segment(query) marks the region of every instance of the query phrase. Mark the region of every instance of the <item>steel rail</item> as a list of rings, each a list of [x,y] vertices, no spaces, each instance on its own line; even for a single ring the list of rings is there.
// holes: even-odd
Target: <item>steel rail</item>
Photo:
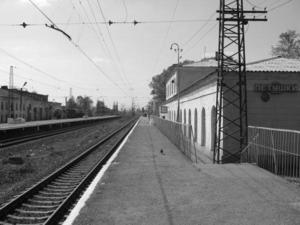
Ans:
[[[22,207],[29,201],[38,201],[34,198],[40,197],[47,199],[57,199],[59,195],[64,195],[59,190],[65,189],[67,194],[61,202],[55,206],[55,210],[51,210],[47,218],[42,217],[42,219],[37,216],[35,221],[34,216],[23,218],[32,219],[27,224],[57,224],[68,211],[78,198],[83,191],[96,175],[111,156],[119,145],[134,126],[136,119],[130,121],[120,128],[114,131],[79,155],[68,163],[61,167],[28,190],[3,206],[0,210],[0,224],[15,224],[20,222],[10,222],[12,217],[18,212],[22,211]],[[87,161],[92,158],[91,153],[97,153],[97,149],[102,145],[110,141],[114,141],[109,149],[92,167],[87,169],[86,174],[81,177],[73,178],[76,174],[80,168],[80,163],[84,163],[85,159],[87,164],[91,162]],[[73,188],[69,188],[66,186],[72,186],[68,181],[72,182],[72,179],[79,179],[79,181]],[[39,205],[34,208],[53,207],[55,205]],[[50,191],[48,189],[58,184],[57,188]],[[40,212],[36,209],[38,212],[28,212],[28,214],[34,215]],[[48,191],[49,192],[47,196],[40,196],[44,193]],[[119,133],[123,134],[115,140],[114,139]],[[70,177],[64,178],[68,175],[69,173]],[[22,224],[26,224],[26,222],[22,221]],[[50,201],[55,202],[55,200],[48,200]],[[125,134],[121,132],[125,130]],[[86,164],[81,166],[86,167]],[[61,182],[67,182],[65,183],[59,183]],[[47,203],[47,200],[43,201]],[[39,221],[39,219],[44,221]]]

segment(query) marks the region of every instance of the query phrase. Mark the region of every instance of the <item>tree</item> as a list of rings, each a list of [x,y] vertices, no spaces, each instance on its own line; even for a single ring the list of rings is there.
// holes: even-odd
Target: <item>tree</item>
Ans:
[[[76,103],[73,97],[69,98],[69,99],[66,104],[66,114],[67,118],[74,118],[78,117],[77,114],[77,108],[78,108]]]
[[[57,109],[53,112],[55,113],[53,114],[56,119],[61,119],[62,117],[62,110],[61,109]]]
[[[106,110],[106,107],[104,101],[100,101],[98,100],[96,104],[96,115],[101,115],[105,114]]]
[[[77,105],[79,109],[84,115],[88,115],[91,116],[92,112],[91,114],[92,110],[91,110],[92,108],[92,104],[93,102],[91,98],[87,96],[81,97],[83,96],[78,96],[76,100]]]
[[[277,45],[272,47],[272,55],[277,56],[281,56],[287,58],[300,58],[300,35],[295,32],[297,31],[293,30],[288,30],[287,32],[281,33],[279,37],[279,41]]]

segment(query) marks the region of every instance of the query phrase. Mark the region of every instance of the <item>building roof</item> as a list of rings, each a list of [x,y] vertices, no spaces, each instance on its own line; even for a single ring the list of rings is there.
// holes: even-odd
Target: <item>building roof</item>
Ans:
[[[275,57],[273,58],[267,59],[254,62],[250,63],[248,63],[247,67],[247,71],[252,72],[300,72],[300,59],[291,59],[279,57]]]
[[[274,58],[269,58],[261,60],[248,63],[246,68],[248,72],[300,72],[300,59],[291,59],[279,57],[272,57]],[[217,67],[217,62],[215,59],[211,58],[209,59],[205,59],[200,61],[185,65],[182,67]]]
[[[202,59],[201,61],[195,62],[188,64],[182,66],[184,67],[217,67],[218,65],[217,61],[213,58],[208,58],[206,59]]]

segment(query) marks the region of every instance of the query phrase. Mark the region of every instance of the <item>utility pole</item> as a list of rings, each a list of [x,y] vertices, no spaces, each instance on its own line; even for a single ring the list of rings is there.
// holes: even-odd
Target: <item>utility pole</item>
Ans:
[[[243,4],[243,0],[220,0],[219,18],[216,19],[219,21],[219,44],[216,56],[218,63],[217,92],[216,101],[216,124],[214,150],[214,163],[240,162],[241,153],[248,143],[248,138],[247,97],[246,74],[245,39],[244,27],[250,21],[268,21],[265,17],[257,19],[255,15],[262,15],[268,12],[265,10],[244,10]],[[221,159],[221,152],[223,154]]]
[[[176,121],[179,122],[180,122],[180,98],[179,81],[179,68],[181,56],[180,53],[184,50],[180,48],[179,44],[175,43],[172,43],[170,49],[171,50],[175,49],[174,50],[177,54],[177,67],[176,80],[177,86],[176,84],[177,88],[177,117]]]

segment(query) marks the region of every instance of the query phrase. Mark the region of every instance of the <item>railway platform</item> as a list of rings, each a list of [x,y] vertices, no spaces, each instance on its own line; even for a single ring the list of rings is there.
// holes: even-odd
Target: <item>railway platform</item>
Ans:
[[[141,118],[138,124],[119,154],[98,184],[73,224],[77,225],[88,224],[98,224],[113,225],[117,224],[128,225],[207,225],[219,225],[223,224],[238,225],[251,225],[255,224],[270,225],[275,225],[279,224],[292,225],[300,224],[300,187],[253,165],[247,164],[228,164],[224,165],[204,164],[193,164],[173,145],[145,118]]]
[[[60,126],[76,124],[92,122],[102,120],[119,117],[120,116],[99,116],[95,117],[80,118],[66,119],[61,119],[49,120],[33,121],[22,123],[16,124],[12,124],[4,123],[0,124],[0,132],[5,132],[13,130],[23,130],[31,128],[39,129],[41,127],[45,127],[45,126],[49,127],[54,126]]]

